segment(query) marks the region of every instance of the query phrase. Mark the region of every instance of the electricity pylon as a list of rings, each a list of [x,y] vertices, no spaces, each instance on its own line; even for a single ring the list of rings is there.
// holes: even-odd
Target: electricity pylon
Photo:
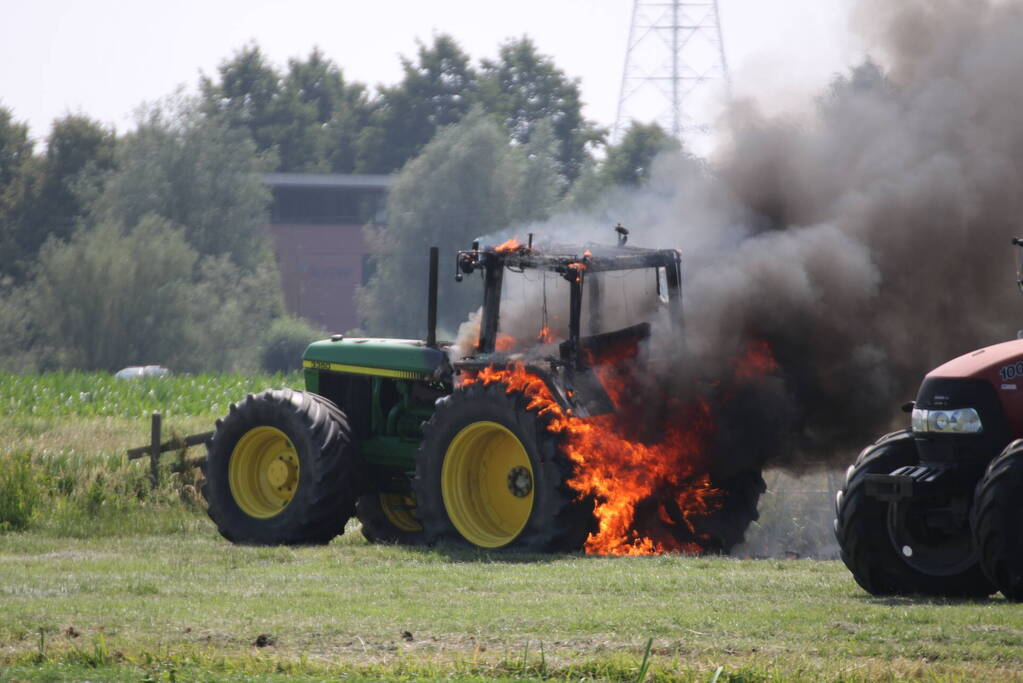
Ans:
[[[632,120],[646,123],[655,122],[675,138],[689,145],[708,135],[715,108],[730,92],[730,83],[717,0],[694,2],[675,0],[648,1],[634,0],[629,38],[613,136],[618,142]]]

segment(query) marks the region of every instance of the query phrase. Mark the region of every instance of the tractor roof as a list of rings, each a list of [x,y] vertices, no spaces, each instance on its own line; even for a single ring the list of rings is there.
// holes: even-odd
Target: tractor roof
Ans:
[[[589,273],[663,267],[680,263],[680,251],[675,249],[650,249],[626,246],[610,246],[591,243],[582,245],[562,245],[528,246],[515,240],[510,240],[500,245],[459,252],[458,259],[461,264],[479,264],[485,266],[503,265],[513,270],[529,268],[556,272],[564,275],[570,272],[585,271]]]

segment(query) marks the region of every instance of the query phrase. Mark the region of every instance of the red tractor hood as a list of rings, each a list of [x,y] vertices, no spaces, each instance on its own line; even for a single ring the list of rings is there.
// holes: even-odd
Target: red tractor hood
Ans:
[[[997,388],[1002,384],[1023,383],[1023,340],[1013,340],[974,351],[947,362],[928,373],[927,377],[986,379]]]
[[[980,349],[951,360],[928,373],[927,379],[937,378],[946,379],[974,379],[986,381],[994,388],[1005,414],[1011,432],[1014,438],[1023,437],[1023,340],[1014,340]]]

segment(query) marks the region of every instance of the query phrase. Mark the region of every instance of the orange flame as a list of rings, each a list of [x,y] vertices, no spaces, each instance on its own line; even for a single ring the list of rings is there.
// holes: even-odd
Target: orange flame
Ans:
[[[695,554],[704,551],[706,538],[697,533],[696,522],[714,512],[723,502],[724,493],[712,487],[706,454],[716,431],[710,402],[699,398],[688,404],[669,399],[662,400],[668,406],[653,438],[637,433],[637,425],[644,422],[636,411],[649,412],[649,403],[636,404],[639,393],[629,371],[628,359],[635,354],[636,348],[621,348],[594,369],[618,412],[584,419],[575,416],[556,401],[542,378],[516,363],[504,368],[491,366],[472,374],[464,374],[461,385],[504,383],[507,393],[521,393],[528,399],[526,408],[544,418],[547,430],[560,436],[560,448],[576,467],[567,484],[583,498],[593,498],[597,531],[587,538],[584,548],[588,554],[631,555],[676,552]],[[751,342],[744,356],[734,361],[734,380],[749,381],[778,368],[767,343]]]
[[[512,237],[496,247],[495,250],[500,253],[510,252],[520,248],[522,244],[516,237]]]
[[[574,277],[575,282],[582,282],[582,277],[584,272],[587,268],[587,264],[583,262],[572,262],[567,265],[567,269],[573,269],[576,271],[575,278]]]
[[[746,353],[733,361],[735,380],[746,382],[778,370],[778,365],[768,344],[761,340],[752,340],[747,343]]]
[[[616,414],[584,419],[573,416],[556,402],[544,381],[517,363],[505,369],[488,367],[462,381],[463,385],[479,381],[487,385],[497,382],[505,383],[507,393],[521,393],[528,398],[527,409],[547,418],[547,430],[562,437],[561,449],[576,466],[576,473],[567,483],[583,497],[593,496],[598,530],[586,540],[586,553],[624,555],[670,552],[698,553],[702,548],[697,542],[677,542],[668,529],[654,538],[636,531],[634,523],[636,507],[667,487],[676,492],[671,501],[679,510],[681,520],[672,520],[668,526],[689,525],[683,535],[692,534],[690,519],[710,512],[715,507],[716,491],[710,487],[708,475],[696,472],[700,447],[711,425],[704,405],[694,416],[695,422],[680,421],[659,444],[645,444],[625,438],[620,416]]]
[[[498,333],[495,342],[495,349],[500,352],[507,352],[513,350],[517,344],[517,340],[513,336],[502,333]]]

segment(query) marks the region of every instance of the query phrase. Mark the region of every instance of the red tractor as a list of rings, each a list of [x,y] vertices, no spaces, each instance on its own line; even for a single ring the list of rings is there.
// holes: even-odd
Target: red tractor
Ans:
[[[914,402],[906,403],[904,410],[911,413],[911,428],[886,435],[862,451],[846,475],[844,486],[837,495],[835,528],[842,558],[859,585],[873,595],[920,594],[979,598],[1000,590],[1011,601],[1023,601],[1023,358],[1023,338],[976,350],[946,363],[926,375]],[[1017,250],[1018,282],[1023,290],[1023,263]],[[1023,239],[1013,238],[1013,244],[1023,248]]]

